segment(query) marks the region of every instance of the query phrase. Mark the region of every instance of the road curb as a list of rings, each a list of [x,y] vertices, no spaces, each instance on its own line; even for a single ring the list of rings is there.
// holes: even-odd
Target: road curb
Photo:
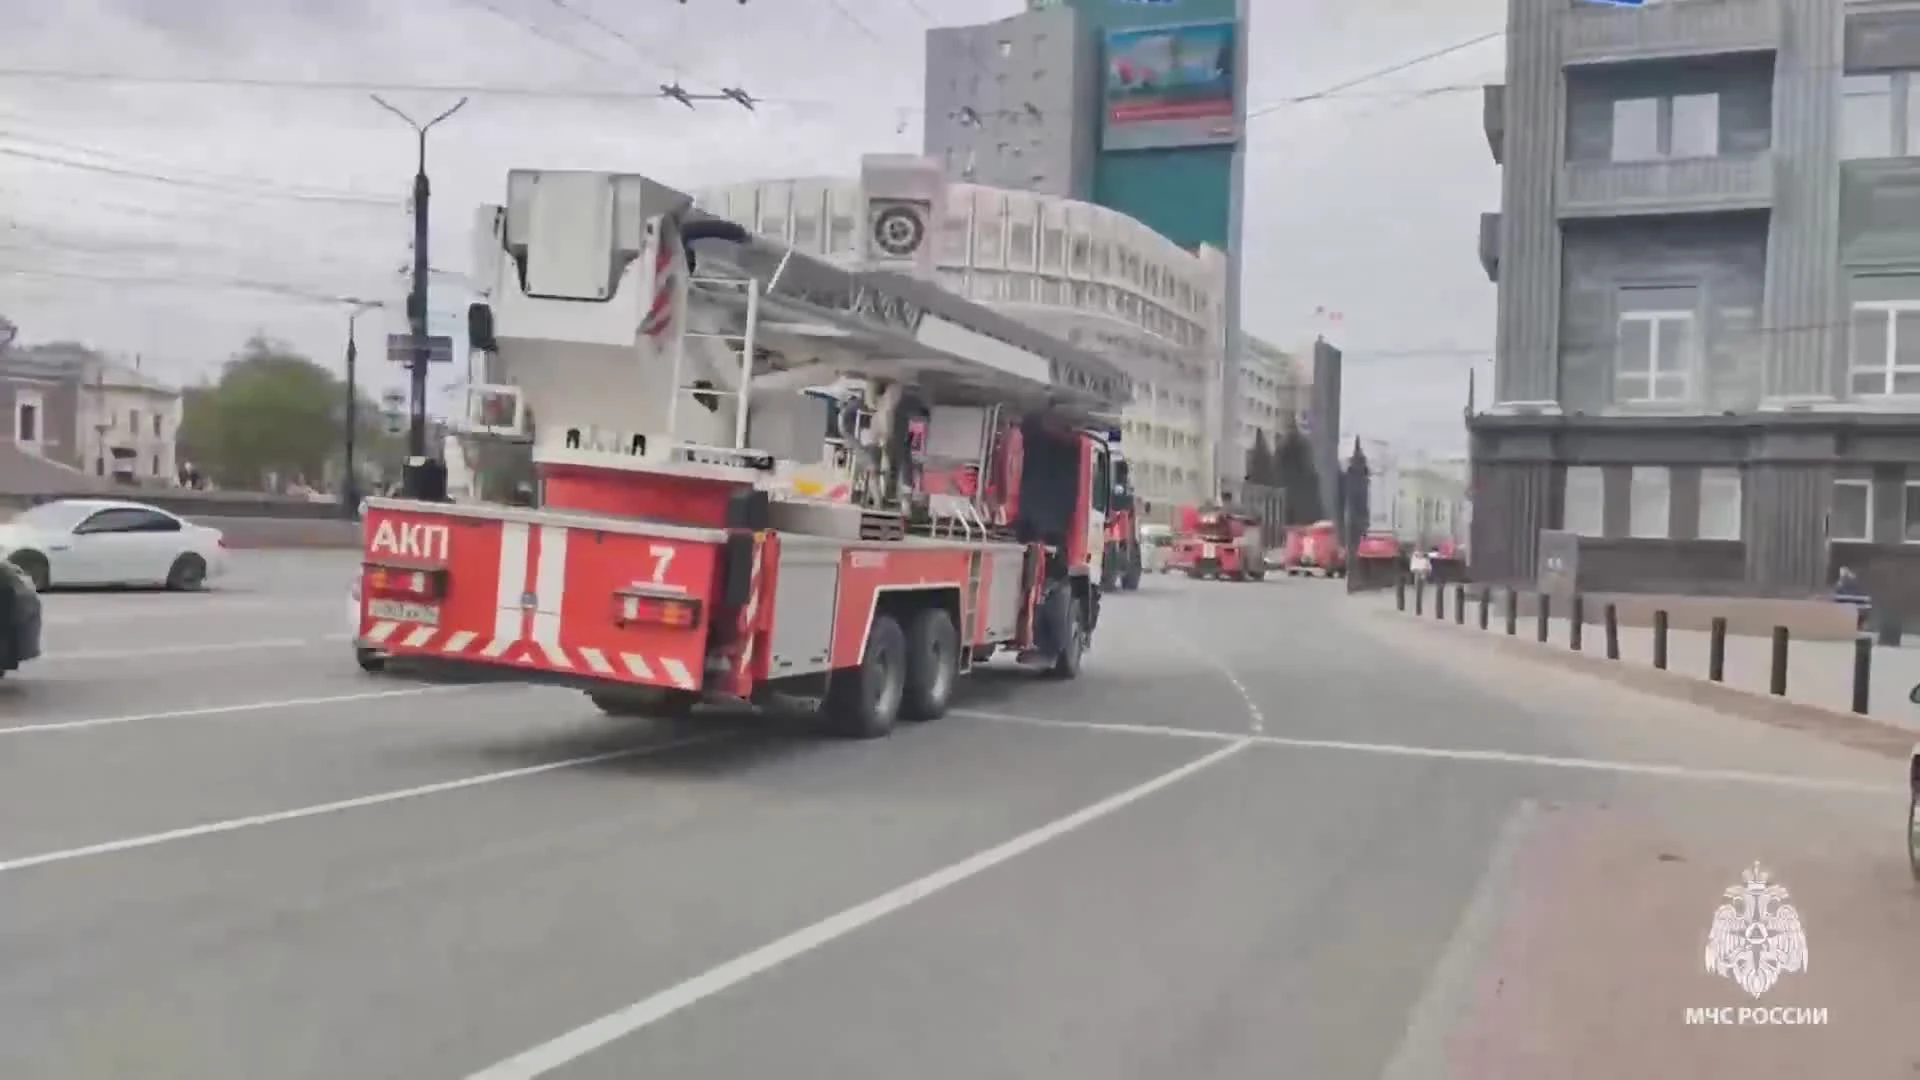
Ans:
[[[1650,694],[1704,707],[1723,714],[1758,721],[1774,727],[1809,734],[1856,749],[1904,761],[1911,758],[1920,734],[1879,720],[1808,704],[1780,699],[1682,674],[1575,651],[1563,646],[1431,618],[1424,619],[1396,611],[1372,612],[1377,620],[1402,622],[1459,637],[1481,638],[1506,655],[1601,678]]]

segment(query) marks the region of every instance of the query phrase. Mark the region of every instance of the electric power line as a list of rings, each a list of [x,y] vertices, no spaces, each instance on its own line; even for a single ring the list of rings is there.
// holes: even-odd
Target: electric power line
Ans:
[[[307,202],[396,207],[402,205],[399,199],[380,198],[358,193],[334,193],[304,192],[288,188],[261,187],[251,190],[228,183],[190,178],[71,159],[14,147],[0,146],[0,156],[36,162],[41,164],[173,186],[200,189],[261,198],[276,198]]]
[[[1247,114],[1248,120],[1288,107],[1327,99],[1343,92],[1426,64],[1505,35],[1505,30],[1496,30],[1472,37],[1424,54],[1336,83],[1317,91],[1285,98],[1250,110]]]

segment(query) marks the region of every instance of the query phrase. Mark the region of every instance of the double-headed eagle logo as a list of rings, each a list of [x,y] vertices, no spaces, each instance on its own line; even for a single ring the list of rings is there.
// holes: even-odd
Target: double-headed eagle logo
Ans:
[[[1808,947],[1801,920],[1784,887],[1770,882],[1768,873],[1756,863],[1743,872],[1743,883],[1726,889],[1725,902],[1716,910],[1704,950],[1705,971],[1731,979],[1756,999],[1773,987],[1783,973],[1802,973],[1807,969]]]

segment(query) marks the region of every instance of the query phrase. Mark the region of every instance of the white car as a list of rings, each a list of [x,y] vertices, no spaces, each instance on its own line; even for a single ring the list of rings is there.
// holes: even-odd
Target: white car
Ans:
[[[226,572],[227,552],[221,531],[187,521],[167,511],[149,505],[110,499],[67,499],[45,503],[25,511],[0,526],[0,555],[24,571],[39,590],[75,586],[161,586],[176,590],[195,590]]]

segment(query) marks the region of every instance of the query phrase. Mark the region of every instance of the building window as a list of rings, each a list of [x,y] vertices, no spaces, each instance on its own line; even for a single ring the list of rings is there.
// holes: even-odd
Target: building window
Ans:
[[[1616,361],[1616,400],[1626,403],[1674,403],[1688,400],[1696,350],[1696,322],[1693,310],[1665,304],[1644,306],[1630,293],[1623,296],[1617,328]],[[1649,293],[1672,294],[1676,290],[1645,290]],[[1678,299],[1664,296],[1647,300]]]
[[[1677,95],[1671,102],[1671,129],[1666,157],[1674,158],[1698,158],[1719,156],[1720,148],[1720,100],[1717,94]]]
[[[1920,299],[1910,300],[1856,301],[1852,309],[1850,352],[1850,390],[1856,396],[1920,395]]]
[[[1664,467],[1636,467],[1631,470],[1629,498],[1629,536],[1638,539],[1667,539],[1670,535],[1670,521],[1671,487],[1669,470]]]
[[[1668,159],[1714,157],[1720,153],[1720,100],[1718,94],[1695,94],[1664,98],[1635,98],[1613,101],[1611,160],[1618,162],[1641,162]]]
[[[1563,491],[1563,530],[1580,536],[1599,537],[1604,534],[1604,473],[1598,467],[1568,467],[1565,472]]]
[[[159,438],[163,437],[163,418],[160,414],[156,413],[152,417],[152,433],[155,438]]]
[[[1868,541],[1871,537],[1872,505],[1872,487],[1870,481],[1863,479],[1844,479],[1834,481],[1832,507],[1829,519],[1829,539],[1837,541]]]
[[[39,395],[31,390],[20,389],[15,392],[15,442],[24,446],[36,447],[43,441],[42,422],[43,403]]]
[[[1902,540],[1906,543],[1920,543],[1920,481],[1909,480],[1904,487],[1904,512]]]
[[[1706,468],[1701,471],[1700,482],[1699,517],[1697,535],[1701,540],[1739,540],[1742,536],[1743,493],[1741,472],[1736,468]]]
[[[1867,159],[1920,156],[1920,71],[1850,75],[1844,77],[1842,93],[1842,156],[1848,159]]]
[[[1613,118],[1611,159],[1618,162],[1629,162],[1655,160],[1661,156],[1659,142],[1659,122],[1660,100],[1655,98],[1617,100],[1613,104]]]

